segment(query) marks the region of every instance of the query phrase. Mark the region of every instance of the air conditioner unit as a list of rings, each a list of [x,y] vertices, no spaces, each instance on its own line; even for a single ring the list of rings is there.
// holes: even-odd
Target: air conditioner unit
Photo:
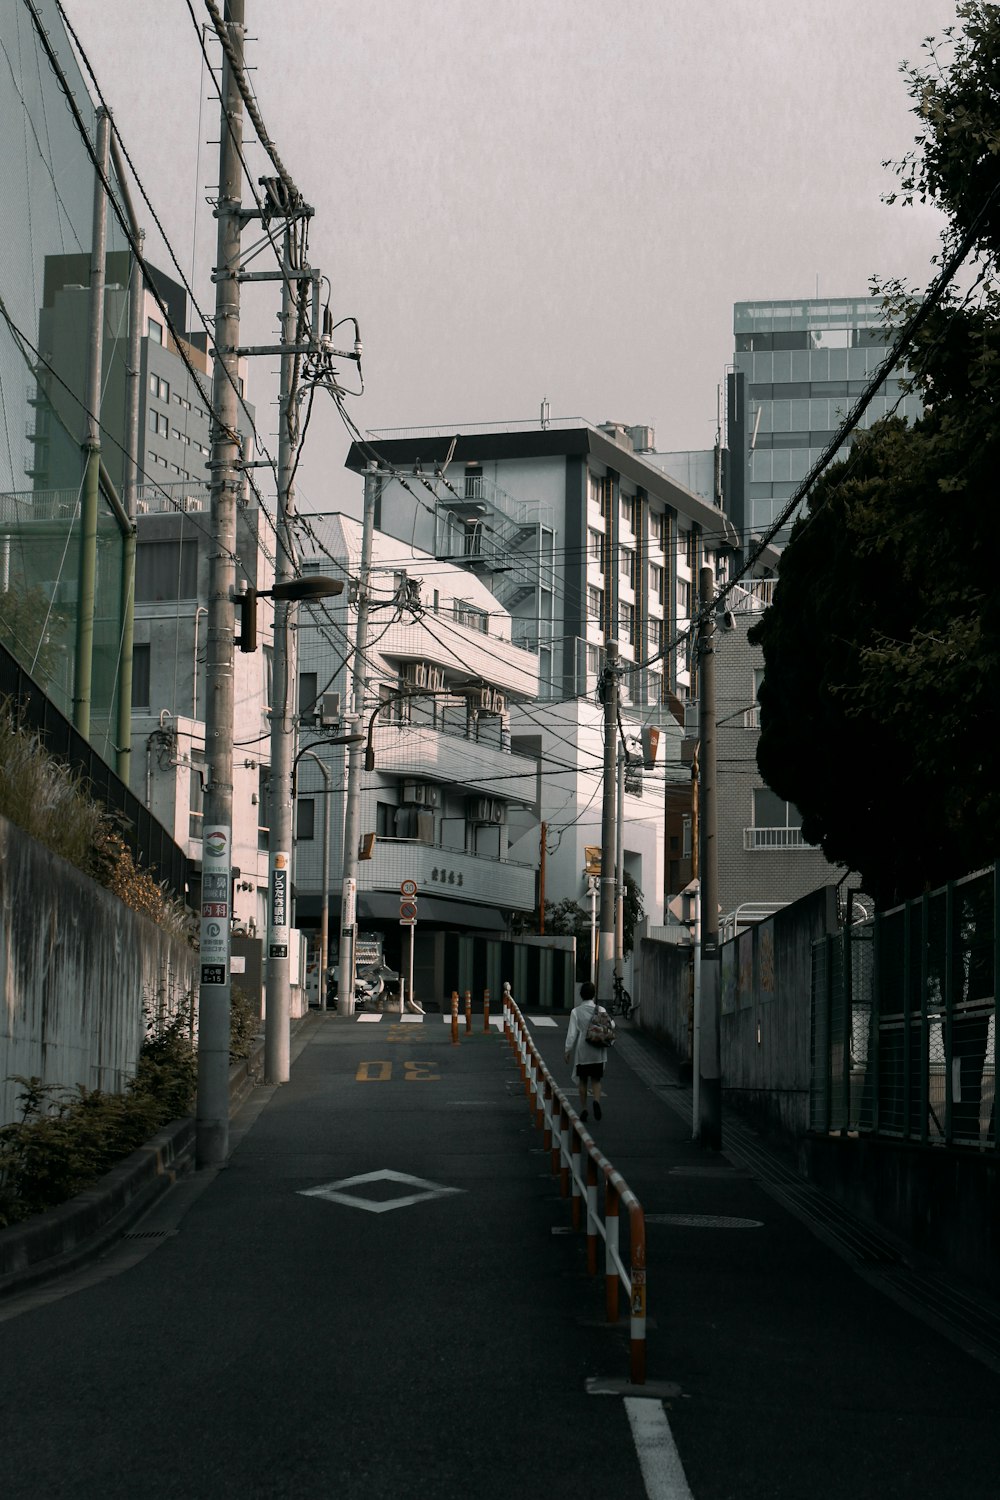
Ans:
[[[426,787],[424,783],[412,780],[404,780],[402,787],[403,802],[421,804],[425,802]]]
[[[323,694],[319,700],[318,707],[319,722],[321,727],[332,727],[339,722],[341,715],[341,696],[339,692]]]
[[[437,785],[427,784],[424,788],[424,802],[426,806],[431,808],[438,807],[440,803],[440,789]]]
[[[501,801],[493,800],[490,805],[490,821],[494,824],[502,824],[505,822],[506,810],[505,804]]]
[[[470,798],[468,806],[468,816],[471,822],[486,823],[492,821],[492,798]]]
[[[148,514],[150,510],[150,505],[148,500],[137,500],[135,506],[136,514]]]
[[[203,510],[204,506],[201,497],[188,495],[183,497],[182,503],[184,510],[190,512]]]

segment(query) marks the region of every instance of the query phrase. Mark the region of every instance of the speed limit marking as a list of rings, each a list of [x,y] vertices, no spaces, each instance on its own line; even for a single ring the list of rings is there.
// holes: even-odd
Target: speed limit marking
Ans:
[[[411,898],[417,896],[417,885],[415,881],[411,879],[403,880],[400,887],[401,896]]]

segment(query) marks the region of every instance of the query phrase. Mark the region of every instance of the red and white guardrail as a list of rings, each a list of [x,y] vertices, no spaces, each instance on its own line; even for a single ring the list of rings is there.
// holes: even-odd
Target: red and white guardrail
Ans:
[[[605,1293],[607,1322],[618,1323],[620,1286],[625,1288],[630,1310],[630,1377],[632,1384],[645,1384],[647,1295],[645,1227],[643,1208],[623,1178],[598,1148],[551,1075],[536,1048],[523,1017],[505,983],[503,996],[505,1033],[517,1057],[525,1089],[537,1128],[543,1132],[543,1147],[550,1153],[551,1173],[559,1178],[561,1196],[571,1198],[573,1228],[580,1229],[585,1207],[588,1273],[598,1274],[598,1237],[605,1239]],[[629,1217],[629,1266],[621,1259],[619,1227],[623,1209]],[[598,1187],[604,1181],[603,1219],[599,1210]]]

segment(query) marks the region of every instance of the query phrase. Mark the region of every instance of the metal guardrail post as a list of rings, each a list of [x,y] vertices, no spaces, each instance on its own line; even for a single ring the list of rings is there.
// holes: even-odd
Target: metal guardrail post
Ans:
[[[472,1030],[472,1007],[471,990],[466,989],[464,994],[465,1012],[465,1025],[467,1034],[471,1034]]]
[[[490,993],[489,988],[484,988],[484,1023],[483,1027],[484,1033],[488,1033],[490,1024]]]
[[[605,1289],[606,1315],[608,1323],[617,1323],[619,1316],[619,1275],[617,1263],[620,1239],[619,1228],[619,1195],[617,1187],[609,1176],[605,1177]]]
[[[645,1384],[646,1362],[646,1264],[644,1215],[638,1202],[634,1200],[629,1208],[631,1252],[630,1371],[632,1382],[636,1384]]]
[[[597,1275],[598,1208],[597,1203],[597,1167],[593,1155],[588,1152],[586,1179],[586,1234],[587,1270],[589,1275]]]
[[[453,1045],[459,1045],[458,1011],[459,1003],[459,997],[456,989],[452,993],[451,1039]]]

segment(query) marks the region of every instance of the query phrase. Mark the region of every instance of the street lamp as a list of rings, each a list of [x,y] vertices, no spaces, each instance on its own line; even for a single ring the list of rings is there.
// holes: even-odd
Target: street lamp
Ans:
[[[344,581],[315,573],[301,577],[279,578],[271,589],[258,592],[249,588],[241,597],[241,651],[253,650],[256,644],[256,611],[258,597],[275,600],[273,680],[271,720],[271,811],[268,842],[269,863],[267,937],[267,1004],[265,1020],[265,1081],[272,1084],[288,1082],[290,1070],[290,983],[289,962],[294,750],[296,727],[294,708],[296,675],[296,648],[293,614],[300,600],[317,600],[339,596],[345,588]]]

